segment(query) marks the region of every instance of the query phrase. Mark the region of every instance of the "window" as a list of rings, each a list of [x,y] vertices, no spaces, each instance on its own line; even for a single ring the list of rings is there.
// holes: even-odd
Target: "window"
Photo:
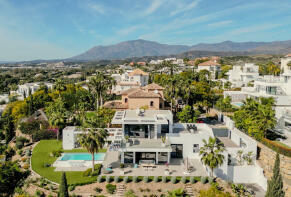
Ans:
[[[125,98],[124,102],[125,101],[126,104],[128,102],[128,98]]]
[[[199,151],[199,144],[193,144],[193,153],[198,153]]]
[[[153,107],[154,105],[154,101],[150,101],[150,106]]]

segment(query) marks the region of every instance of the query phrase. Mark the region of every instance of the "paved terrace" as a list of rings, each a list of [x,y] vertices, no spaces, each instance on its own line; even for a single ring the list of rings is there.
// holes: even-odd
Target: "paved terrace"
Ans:
[[[165,172],[165,168],[170,170],[170,172],[169,176],[207,176],[207,174],[204,168],[199,160],[193,159],[189,159],[188,164],[189,167],[193,167],[193,171],[192,172],[188,174],[184,174],[186,168],[184,164],[182,159],[171,159],[171,164],[167,167],[168,166],[162,164],[160,165],[154,165],[157,167],[152,170],[146,170],[139,166],[138,168],[133,168],[133,164],[126,164],[126,168],[124,168],[124,175],[127,176],[166,176]],[[109,175],[113,176],[120,176],[120,168],[119,153],[116,151],[107,151],[107,154],[105,159],[103,163],[105,169],[108,165],[112,165],[113,173],[109,174]],[[108,175],[103,173],[105,171],[102,171],[102,176],[103,175]]]

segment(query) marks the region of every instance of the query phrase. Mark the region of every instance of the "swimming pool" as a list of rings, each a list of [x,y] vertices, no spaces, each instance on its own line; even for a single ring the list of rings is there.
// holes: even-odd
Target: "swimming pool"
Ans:
[[[239,108],[243,106],[244,104],[241,102],[232,102],[231,104]]]
[[[67,161],[71,160],[76,161],[92,161],[92,155],[89,153],[64,153],[59,160],[62,161]],[[94,156],[94,161],[103,161],[105,157],[105,155],[106,153],[95,153]]]

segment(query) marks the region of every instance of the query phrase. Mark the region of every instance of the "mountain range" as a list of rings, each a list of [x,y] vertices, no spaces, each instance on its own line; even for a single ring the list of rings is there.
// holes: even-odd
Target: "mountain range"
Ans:
[[[282,54],[291,53],[291,40],[284,41],[262,42],[239,42],[225,41],[223,42],[210,44],[206,43],[202,43],[195,45],[191,46],[183,45],[175,45],[161,44],[157,42],[138,39],[140,40],[135,40],[127,41],[112,45],[104,46],[100,45],[96,46],[81,54],[67,59],[67,60],[82,61],[107,60],[122,59],[135,57],[154,56],[161,56],[176,55],[180,56],[184,54],[204,54],[208,55],[215,54],[220,54],[237,55],[241,54],[245,55],[256,54]]]

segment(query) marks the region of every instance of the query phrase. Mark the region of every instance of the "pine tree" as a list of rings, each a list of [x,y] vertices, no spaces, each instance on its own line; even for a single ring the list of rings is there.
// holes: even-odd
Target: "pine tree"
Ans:
[[[69,197],[68,188],[66,176],[65,172],[63,172],[62,175],[61,183],[59,187],[59,190],[58,197]]]
[[[285,196],[285,192],[283,190],[283,186],[282,175],[280,173],[280,160],[279,155],[277,152],[276,159],[273,170],[273,175],[271,179],[271,180],[268,181],[268,186],[267,190],[266,197],[283,197]]]

